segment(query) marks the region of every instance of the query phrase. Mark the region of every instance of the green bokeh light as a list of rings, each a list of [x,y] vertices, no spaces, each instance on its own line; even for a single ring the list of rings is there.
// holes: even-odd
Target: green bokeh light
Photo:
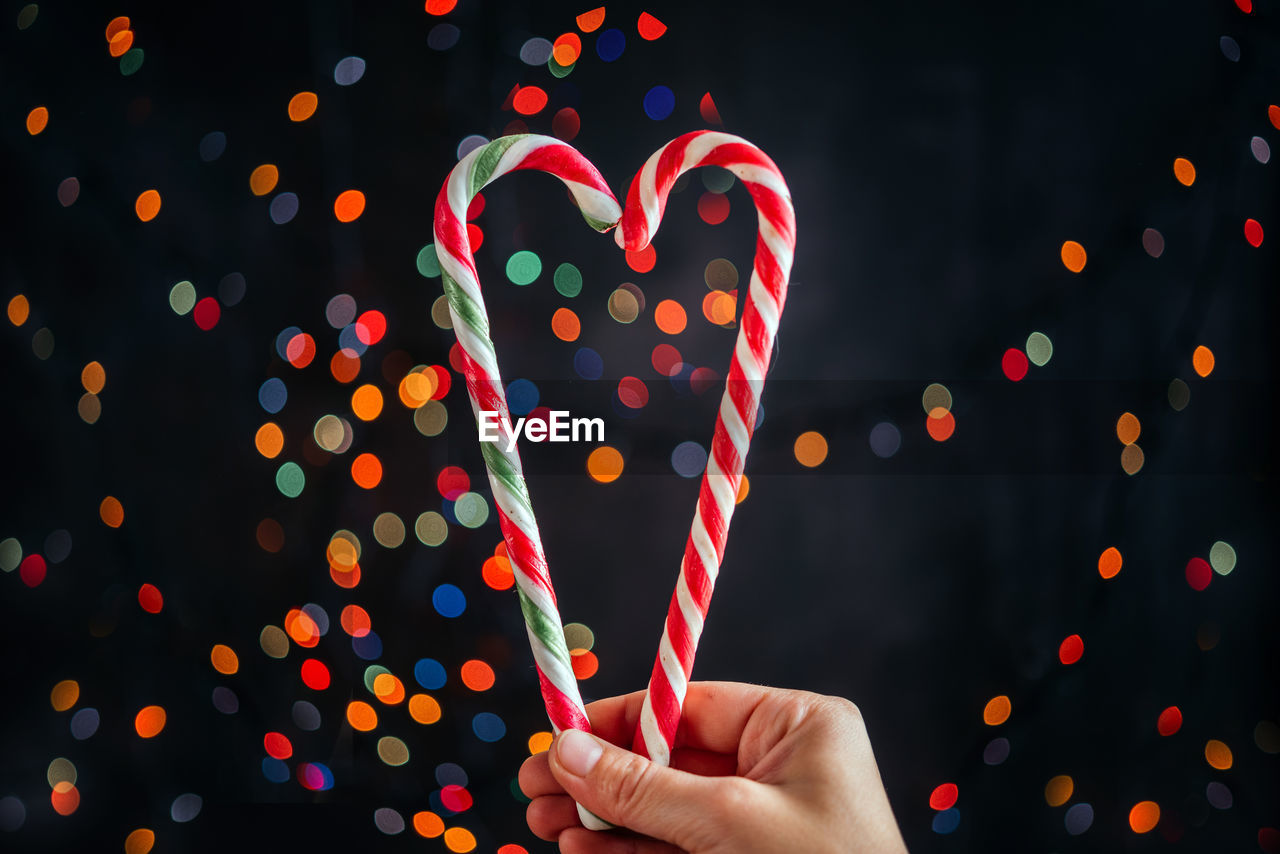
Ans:
[[[582,275],[578,268],[570,263],[566,262],[559,265],[554,272],[554,287],[563,296],[572,298],[578,296],[581,292],[583,285]]]
[[[293,462],[285,462],[278,470],[276,474],[276,484],[280,492],[287,497],[296,499],[302,492],[305,485],[305,476],[300,466]]]
[[[466,492],[459,496],[454,507],[454,512],[460,524],[470,528],[478,528],[487,521],[489,514],[489,508],[483,497],[473,492]]]
[[[127,52],[121,57],[120,64],[120,71],[123,76],[131,76],[141,69],[144,61],[144,51],[139,48],[133,48]]]
[[[418,272],[424,277],[431,278],[439,276],[441,273],[434,242],[423,247],[419,252],[416,258],[416,264]]]
[[[532,251],[522,250],[513,254],[508,260],[506,266],[506,274],[510,281],[517,285],[524,286],[530,284],[536,280],[541,273],[542,265],[540,258]]]

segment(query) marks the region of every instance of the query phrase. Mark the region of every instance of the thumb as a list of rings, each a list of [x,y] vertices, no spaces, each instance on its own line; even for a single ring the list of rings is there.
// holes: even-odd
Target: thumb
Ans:
[[[558,736],[550,753],[550,768],[557,781],[574,800],[610,823],[689,849],[701,847],[697,842],[718,836],[718,829],[736,806],[740,810],[750,795],[748,781],[735,777],[705,777],[666,767],[579,730],[567,729]]]

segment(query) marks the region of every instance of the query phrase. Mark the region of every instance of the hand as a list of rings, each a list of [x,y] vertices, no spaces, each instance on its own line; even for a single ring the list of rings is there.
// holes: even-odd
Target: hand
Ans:
[[[615,745],[631,743],[645,692],[597,701],[585,707],[597,738],[571,729],[560,734],[549,750],[526,759],[518,775],[522,791],[532,799],[527,812],[528,825],[539,838],[558,842],[562,854],[656,854],[682,850],[695,854],[745,854],[749,852],[905,852],[859,711],[847,700],[804,692],[725,682],[690,683],[669,769]],[[580,826],[574,800],[598,816],[626,830],[594,832]]]

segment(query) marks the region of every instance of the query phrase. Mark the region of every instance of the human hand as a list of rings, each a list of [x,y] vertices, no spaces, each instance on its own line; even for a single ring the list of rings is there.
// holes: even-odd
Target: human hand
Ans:
[[[522,791],[532,799],[527,811],[528,826],[542,839],[558,841],[561,853],[654,854],[683,850],[695,854],[748,854],[752,852],[835,852],[853,854],[907,851],[891,811],[859,710],[847,700],[804,692],[725,682],[690,683],[669,769],[615,745],[631,743],[645,692],[597,701],[585,707],[596,737],[573,730],[562,731],[549,750],[526,759],[518,775]],[[627,830],[594,832],[580,826],[574,801],[606,820]]]

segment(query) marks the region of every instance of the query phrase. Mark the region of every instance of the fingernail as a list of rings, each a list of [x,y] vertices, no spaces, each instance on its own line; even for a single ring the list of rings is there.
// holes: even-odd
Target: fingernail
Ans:
[[[556,758],[565,769],[576,776],[586,776],[598,762],[603,753],[603,747],[595,738],[579,730],[567,729],[561,733],[556,742]]]

